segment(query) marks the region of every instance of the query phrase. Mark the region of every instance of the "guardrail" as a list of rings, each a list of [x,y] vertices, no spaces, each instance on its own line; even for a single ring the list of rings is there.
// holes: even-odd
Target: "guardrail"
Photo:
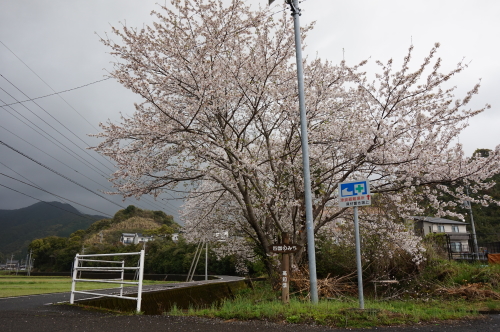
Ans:
[[[125,253],[97,254],[90,254],[84,255],[76,254],[73,267],[72,282],[70,301],[72,305],[74,302],[74,297],[76,293],[81,294],[110,297],[133,300],[137,301],[137,312],[140,312],[141,307],[142,291],[144,271],[144,249],[139,252]],[[76,291],[76,282],[117,283],[115,284],[120,284],[120,295],[116,295],[97,293],[85,291]],[[84,279],[78,278],[78,271],[121,272],[121,277],[113,279]],[[93,259],[86,259],[92,257],[126,256],[131,255],[140,255],[138,267],[125,267],[125,261],[117,261]],[[138,285],[137,293],[137,297],[123,296],[123,285]],[[125,270],[134,270],[138,271],[138,281],[124,281],[124,276]],[[121,266],[90,266],[84,267],[83,262],[94,262],[110,264],[121,264]],[[81,262],[83,266],[79,266]]]

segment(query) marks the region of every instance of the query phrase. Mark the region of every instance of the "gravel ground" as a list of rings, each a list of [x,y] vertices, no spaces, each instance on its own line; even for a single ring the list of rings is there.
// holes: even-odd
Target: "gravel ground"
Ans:
[[[195,331],[220,332],[232,331],[243,332],[269,332],[273,331],[288,332],[297,331],[312,332],[350,330],[359,330],[357,329],[333,329],[317,326],[312,326],[288,324],[280,324],[257,321],[239,321],[231,320],[227,321],[188,317],[134,315],[130,316],[120,316],[84,310],[78,307],[63,305],[45,305],[22,310],[0,310],[0,332],[35,332],[70,331],[123,332],[124,330],[137,332],[168,331],[188,332]],[[484,332],[495,331],[500,331],[500,315],[491,315],[477,320],[430,324],[405,327],[381,327],[370,329],[382,332],[401,332],[420,331],[424,332],[437,331],[469,332],[476,331]]]
[[[54,294],[35,295],[13,298],[0,298],[0,332],[35,332],[70,331],[121,332],[126,331],[143,332],[171,331],[186,332],[196,331],[217,332],[235,331],[240,332],[273,332],[278,331],[283,332],[302,331],[307,332],[340,331],[347,330],[362,331],[358,329],[334,329],[318,326],[287,324],[279,324],[260,321],[243,321],[231,320],[227,321],[189,317],[157,316],[141,315],[121,316],[85,310],[79,307],[66,305],[51,305],[55,303],[69,300],[69,293],[58,293]],[[500,332],[500,314],[486,316],[477,320],[459,321],[401,327],[382,327],[369,329],[384,332],[406,332],[415,331],[428,332],[432,331],[469,332],[487,332],[491,331]],[[158,286],[150,286],[152,290]]]

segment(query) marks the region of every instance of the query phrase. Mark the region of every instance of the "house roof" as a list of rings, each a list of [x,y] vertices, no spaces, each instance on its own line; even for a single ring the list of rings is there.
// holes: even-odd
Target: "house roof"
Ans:
[[[443,224],[448,224],[465,225],[469,223],[442,218],[426,216],[410,216],[409,218],[413,219],[414,220],[425,221],[430,223]]]
[[[138,238],[139,237],[144,237],[151,238],[154,236],[152,235],[144,235],[141,233],[137,233]]]

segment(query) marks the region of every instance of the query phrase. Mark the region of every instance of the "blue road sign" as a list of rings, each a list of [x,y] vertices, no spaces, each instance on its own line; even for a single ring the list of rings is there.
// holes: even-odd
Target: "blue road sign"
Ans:
[[[370,189],[368,180],[357,180],[359,181],[344,182],[339,184],[339,207],[349,207],[371,205],[371,200]]]

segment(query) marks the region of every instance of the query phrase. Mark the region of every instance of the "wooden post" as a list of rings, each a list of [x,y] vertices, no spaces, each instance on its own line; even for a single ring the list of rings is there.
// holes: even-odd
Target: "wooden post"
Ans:
[[[282,283],[282,300],[283,304],[288,304],[289,302],[289,254],[287,253],[283,253],[282,256],[282,273],[281,277]],[[289,238],[289,234],[287,232],[283,232],[282,235],[283,244],[287,244],[287,246],[290,242]]]

